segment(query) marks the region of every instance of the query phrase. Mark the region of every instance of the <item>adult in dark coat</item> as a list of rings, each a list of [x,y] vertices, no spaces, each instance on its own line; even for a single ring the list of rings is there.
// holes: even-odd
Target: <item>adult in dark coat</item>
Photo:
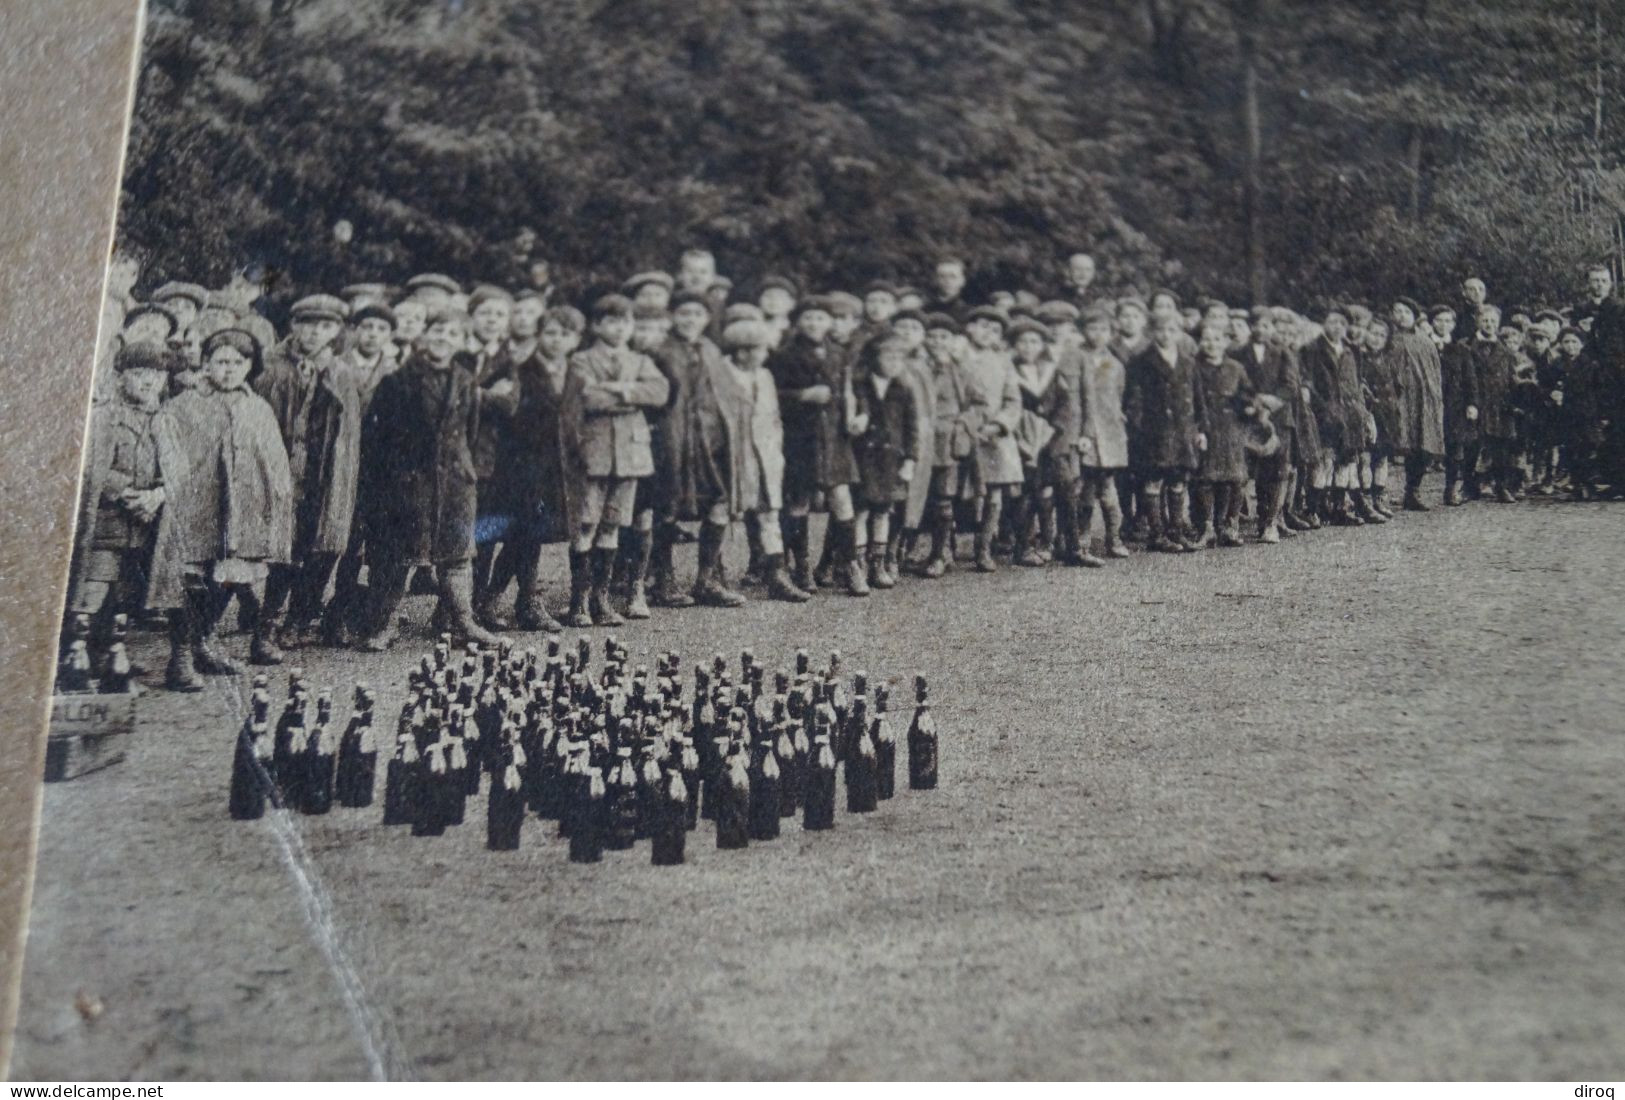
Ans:
[[[1183,538],[1182,525],[1189,480],[1205,442],[1200,430],[1200,397],[1196,385],[1194,356],[1182,347],[1185,335],[1177,315],[1161,315],[1153,321],[1153,343],[1133,359],[1127,368],[1124,395],[1124,411],[1129,434],[1129,466],[1139,479],[1141,511],[1147,525],[1148,549],[1181,553],[1197,547]]]
[[[1605,386],[1598,393],[1600,415],[1609,425],[1597,447],[1596,458],[1598,475],[1617,489],[1625,482],[1625,304],[1615,295],[1611,271],[1605,265],[1594,265],[1587,274],[1587,298],[1572,309],[1570,321],[1584,332],[1586,350]]]
[[[1564,378],[1561,392],[1562,440],[1575,498],[1584,500],[1595,488],[1600,472],[1597,461],[1599,449],[1606,438],[1610,400],[1607,372],[1585,344],[1585,334],[1577,328],[1566,328],[1559,334],[1558,345]]]
[[[297,302],[292,313],[293,334],[266,355],[263,370],[250,385],[269,404],[282,432],[293,482],[294,533],[291,564],[272,566],[255,643],[255,659],[281,660],[268,632],[287,601],[287,619],[281,632],[282,644],[313,642],[319,633],[323,594],[335,564],[347,548],[355,508],[360,455],[361,396],[350,374],[339,366],[332,346],[341,331],[345,307],[339,300],[321,294]]]
[[[1473,376],[1479,449],[1487,464],[1497,502],[1514,503],[1511,487],[1515,473],[1516,417],[1511,404],[1518,358],[1499,340],[1500,311],[1492,305],[1479,306],[1476,334],[1466,346]],[[1466,475],[1472,479],[1473,471],[1467,470]]]
[[[454,634],[487,646],[497,641],[475,622],[472,603],[474,539],[477,504],[477,477],[473,451],[479,428],[480,400],[472,366],[460,350],[467,335],[467,319],[459,313],[441,310],[431,315],[418,351],[378,386],[368,413],[364,433],[368,488],[383,497],[369,515],[369,544],[378,548],[370,637],[361,645],[369,651],[383,651],[393,642],[396,616],[411,566],[433,563],[440,578],[440,606]]]

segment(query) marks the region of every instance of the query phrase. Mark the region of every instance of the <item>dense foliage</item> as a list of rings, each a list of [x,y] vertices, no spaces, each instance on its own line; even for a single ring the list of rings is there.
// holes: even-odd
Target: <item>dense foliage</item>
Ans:
[[[683,246],[709,245],[736,281],[779,270],[815,284],[850,284],[879,274],[921,279],[936,252],[953,249],[971,261],[977,288],[1051,283],[1071,250],[1094,252],[1104,286],[1202,288],[1244,301],[1252,290],[1303,302],[1330,290],[1430,292],[1476,268],[1504,298],[1532,300],[1578,284],[1575,266],[1608,250],[1613,217],[1575,216],[1576,202],[1621,150],[1593,115],[1620,102],[1618,27],[1597,25],[1596,0],[1485,6],[1463,0],[876,0],[152,0],[129,150],[120,239],[148,260],[144,284],[181,276],[218,285],[242,269],[268,272],[274,299],[300,288],[432,270],[518,280],[517,234],[530,227],[562,283],[583,290],[645,266],[672,267]],[[1250,229],[1264,265],[1251,286],[1245,260]],[[352,222],[354,239],[339,245],[332,226]]]

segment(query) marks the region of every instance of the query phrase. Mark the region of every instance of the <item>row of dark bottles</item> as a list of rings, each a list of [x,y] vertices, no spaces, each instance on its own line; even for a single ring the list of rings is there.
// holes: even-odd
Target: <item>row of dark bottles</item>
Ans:
[[[67,636],[61,649],[54,688],[58,694],[122,694],[130,691],[135,674],[128,652],[128,617],[121,613],[112,617],[102,649],[98,651],[93,646],[90,615],[76,612],[69,623]]]
[[[484,791],[487,848],[516,850],[527,821],[553,822],[573,862],[594,862],[647,838],[653,864],[684,863],[689,832],[710,821],[719,850],[777,839],[785,823],[800,816],[802,829],[815,832],[835,827],[842,776],[847,813],[871,813],[897,790],[898,746],[885,684],[870,688],[863,672],[843,683],[838,652],[817,672],[805,651],[797,652],[794,675],[780,671],[767,688],[765,670],[749,651],[742,654],[736,678],[724,657],[696,668],[688,689],[677,653],[659,654],[653,675],[642,665],[628,672],[628,652],[612,637],[594,674],[591,643],[584,638],[572,653],[551,639],[545,654],[471,646],[458,658],[445,635],[411,675],[384,777],[383,822],[433,837],[466,822],[469,801]],[[234,768],[231,805],[234,817],[259,817],[267,803],[316,814],[338,805],[370,805],[378,756],[372,734],[372,695],[358,685],[356,715],[330,756],[331,702],[320,694],[314,729],[305,726],[307,690],[295,669],[283,715],[270,729],[268,689],[258,679]],[[914,790],[936,786],[938,743],[923,677],[916,679],[916,710],[906,738],[907,781]]]

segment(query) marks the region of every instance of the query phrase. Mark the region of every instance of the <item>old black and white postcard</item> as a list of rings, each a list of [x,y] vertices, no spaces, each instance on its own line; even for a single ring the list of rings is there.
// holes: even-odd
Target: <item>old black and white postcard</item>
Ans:
[[[1603,0],[1118,0],[1089,4],[988,0],[147,0],[60,639],[13,1074],[18,1080],[553,1079],[1618,1079],[1624,1047],[1625,607],[1618,562],[1625,521],[1625,20]]]

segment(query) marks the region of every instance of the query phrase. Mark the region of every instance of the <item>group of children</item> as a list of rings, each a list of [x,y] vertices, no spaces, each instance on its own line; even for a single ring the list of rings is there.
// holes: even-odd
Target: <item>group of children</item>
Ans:
[[[788,278],[764,279],[754,301],[734,302],[709,253],[688,252],[677,275],[643,271],[580,310],[551,302],[548,288],[463,287],[444,275],[416,275],[397,293],[371,283],[295,301],[285,339],[244,302],[180,282],[121,305],[113,387],[97,387],[70,610],[102,624],[132,607],[167,611],[172,641],[167,686],[200,691],[202,674],[237,672],[217,629],[235,596],[256,664],[278,664],[289,646],[350,643],[377,652],[393,643],[403,596],[426,580],[439,592],[435,627],[489,645],[492,630],[558,630],[538,577],[543,545],[568,543],[570,626],[616,625],[663,607],[742,605],[722,560],[731,527],[745,528],[752,578],[773,599],[802,602],[823,588],[863,597],[908,573],[937,579],[954,566],[958,533],[972,533],[971,567],[1102,566],[1138,546],[1168,554],[1241,544],[1244,514],[1264,544],[1324,525],[1387,522],[1390,468],[1403,469],[1402,507],[1426,512],[1419,488],[1435,460],[1444,460],[1447,505],[1488,492],[1501,501],[1553,490],[1566,475],[1578,497],[1619,487],[1619,364],[1625,360],[1625,317],[1604,267],[1590,273],[1588,300],[1571,311],[1502,316],[1470,279],[1460,308],[1396,299],[1385,312],[1333,303],[1310,320],[1283,308],[1184,307],[1173,291],[1103,300],[1090,287],[1094,266],[1071,259],[1064,288],[1047,301],[1023,291],[967,304],[965,264],[950,257],[935,265],[932,295],[876,281],[862,293],[802,294]],[[674,550],[698,541],[695,578],[680,582]],[[821,546],[815,544],[813,514],[828,513]]]

